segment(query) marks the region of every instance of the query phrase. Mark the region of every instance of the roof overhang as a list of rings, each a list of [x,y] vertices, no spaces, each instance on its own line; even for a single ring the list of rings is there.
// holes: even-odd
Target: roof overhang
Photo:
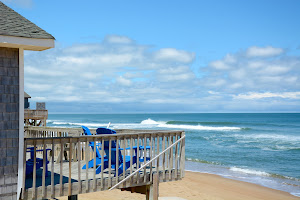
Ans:
[[[25,50],[41,51],[46,50],[52,48],[54,48],[55,44],[54,39],[44,39],[30,38],[20,37],[10,36],[6,36],[0,35],[0,47],[17,48],[22,48]]]

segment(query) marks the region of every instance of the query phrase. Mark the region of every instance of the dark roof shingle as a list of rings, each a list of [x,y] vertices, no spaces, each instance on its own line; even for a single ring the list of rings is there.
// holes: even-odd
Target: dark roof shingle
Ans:
[[[10,36],[23,37],[29,38],[44,39],[55,39],[53,36],[45,31],[16,12],[10,8],[8,7],[0,1],[0,35]]]
[[[24,91],[24,98],[31,98],[31,96],[27,93]]]

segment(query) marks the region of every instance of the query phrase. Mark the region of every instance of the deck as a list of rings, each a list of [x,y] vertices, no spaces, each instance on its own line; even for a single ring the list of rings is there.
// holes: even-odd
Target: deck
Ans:
[[[40,110],[24,109],[24,122],[27,127],[27,125],[36,126],[46,126],[46,121],[48,117],[48,110]]]
[[[43,159],[43,167],[34,170],[31,175],[24,176],[23,183],[24,192],[22,194],[22,199],[38,199],[53,198],[63,196],[68,196],[117,188],[119,189],[150,185],[153,184],[154,175],[158,176],[158,182],[164,182],[180,180],[184,177],[184,154],[185,136],[183,131],[166,131],[118,130],[116,135],[103,135],[83,136],[81,129],[42,129],[39,127],[33,131],[34,127],[30,127],[27,131],[24,150],[32,146],[36,151],[24,153],[24,172],[26,172],[26,161],[33,156],[35,160],[39,159]],[[109,156],[111,156],[112,148],[112,142],[115,141],[120,152],[116,151],[116,158],[121,154],[125,164],[125,157],[130,155],[130,166],[126,171],[123,165],[123,173],[118,176],[113,168],[110,159],[107,170],[103,168],[103,160],[100,166],[104,169],[100,173],[96,174],[96,168],[82,169],[83,165],[88,165],[89,161],[94,159],[95,163],[96,152],[89,146],[90,142],[100,143],[104,144],[105,140],[109,142]],[[99,147],[100,156],[106,156],[105,151]],[[47,176],[46,177],[46,160],[49,160]],[[120,162],[117,158],[116,168],[119,168]],[[132,157],[140,158],[134,163]],[[28,138],[29,134],[31,137],[35,135],[40,137],[32,138]],[[134,151],[134,146],[139,147],[140,149]],[[65,137],[57,137],[63,135]]]
[[[96,174],[95,179],[93,178],[93,168],[88,169],[88,177],[86,180],[86,174],[81,174],[80,180],[78,177],[78,162],[72,162],[71,185],[72,183],[71,189],[72,187],[71,195],[107,190],[120,181],[123,180],[123,176],[118,177],[118,181],[115,176],[114,172],[109,175],[109,170],[105,170],[103,174],[103,179],[101,178],[101,174]],[[68,185],[69,179],[68,162],[64,162],[63,165],[64,170],[62,174],[60,174],[60,167],[55,165],[54,170],[54,190],[52,190],[51,180],[52,172],[48,172],[48,176],[45,181],[45,193],[43,196],[42,175],[42,169],[38,170],[36,176],[36,187],[35,191],[37,199],[40,199],[44,197],[48,197],[69,196]],[[139,186],[142,184],[147,185],[151,184],[151,175],[149,166],[146,170],[146,174],[142,171],[140,171],[139,176],[135,176],[124,183],[118,188],[123,188]],[[175,169],[171,169],[171,173],[167,170],[163,171],[162,166],[158,171],[156,167],[152,167],[152,173],[159,173],[160,182],[165,182],[179,180],[181,179],[180,172],[178,170],[176,175]],[[25,199],[29,199],[33,198],[33,192],[34,188],[32,186],[33,181],[32,177],[26,177],[26,181],[25,185],[26,189]],[[60,186],[60,178],[62,175],[62,182],[64,186],[62,189]],[[128,176],[131,172],[127,171],[125,176]],[[82,167],[85,161],[81,161],[81,165]],[[146,181],[144,181],[144,177],[146,177]],[[95,181],[96,179],[96,189],[95,186]],[[49,166],[51,169],[51,164]]]

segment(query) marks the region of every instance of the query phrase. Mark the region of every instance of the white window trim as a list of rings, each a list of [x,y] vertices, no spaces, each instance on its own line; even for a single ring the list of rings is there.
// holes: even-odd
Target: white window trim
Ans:
[[[23,169],[24,141],[24,49],[20,48],[19,49],[19,145],[18,172],[18,176],[17,195],[17,199],[21,198],[20,197],[23,180]]]

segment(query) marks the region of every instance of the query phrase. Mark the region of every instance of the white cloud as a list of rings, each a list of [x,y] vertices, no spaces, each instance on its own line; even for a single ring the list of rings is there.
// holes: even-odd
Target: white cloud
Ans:
[[[290,90],[294,91],[300,89],[300,72],[299,68],[300,64],[300,58],[291,56],[284,55],[277,57],[278,53],[282,53],[282,49],[270,47],[265,48],[255,47],[251,47],[245,51],[241,51],[235,54],[228,54],[222,59],[215,61],[213,61],[205,68],[207,75],[201,80],[202,84],[210,90],[219,91],[223,91],[229,93],[237,93],[255,91],[267,91],[274,92]],[[256,51],[256,55],[260,54],[261,56],[254,59],[249,56],[249,51],[252,56]]]
[[[217,95],[221,93],[213,91],[212,91],[208,91],[208,93],[212,95]]]
[[[216,60],[218,61],[214,61],[210,63],[210,66],[218,70],[226,70],[230,69],[230,66],[226,64],[227,63],[222,61]]]
[[[248,48],[246,54],[249,57],[266,57],[275,56],[279,55],[283,53],[283,49],[279,48],[275,48],[270,46],[264,47],[258,47],[255,46]]]
[[[190,67],[186,66],[171,66],[173,67],[168,67],[159,69],[157,72],[157,79],[162,82],[177,81],[181,81],[179,82],[193,80],[195,79],[195,74],[191,71]]]
[[[156,52],[155,51],[154,58],[157,60],[168,61],[172,60],[174,62],[189,63],[193,61],[195,57],[195,55],[194,53],[190,53],[185,51],[179,50],[172,48],[163,48],[165,49],[161,49]]]
[[[25,57],[25,90],[32,96],[38,96],[45,99],[48,102],[90,102],[97,103],[144,102],[158,95],[166,101],[181,101],[182,97],[179,96],[184,92],[191,92],[188,86],[194,83],[196,78],[189,65],[181,65],[186,62],[190,63],[194,58],[194,53],[175,49],[160,49],[153,51],[150,46],[136,44],[129,37],[115,36],[106,36],[102,43],[88,44],[78,44],[65,48],[57,48],[42,52],[26,52]],[[177,99],[171,99],[176,95]]]
[[[250,92],[249,93],[243,94],[234,95],[234,98],[239,99],[255,99],[272,98],[276,98],[293,99],[300,99],[300,92],[288,92],[278,93],[266,92],[262,93]]]
[[[45,101],[48,99],[45,97],[41,97],[35,96],[37,97],[32,97],[31,100],[39,102],[40,101]]]
[[[134,43],[132,42],[134,41],[129,38],[124,36],[114,35],[108,35],[110,36],[106,36],[104,40],[105,42],[112,43],[123,44],[127,44]]]
[[[149,46],[135,43],[132,39],[121,36],[107,36],[101,43],[89,44],[79,44],[64,48],[57,48],[41,52],[25,52],[25,90],[33,97],[31,101],[45,101],[50,104],[58,106],[61,104],[70,108],[70,113],[77,103],[80,107],[85,107],[84,111],[101,112],[100,108],[113,112],[125,111],[134,112],[138,110],[159,112],[168,111],[210,112],[250,111],[271,110],[279,108],[283,110],[294,110],[299,107],[299,93],[300,83],[300,58],[285,54],[279,57],[275,55],[266,57],[262,56],[251,57],[247,55],[249,49],[235,53],[226,54],[223,58],[212,61],[204,69],[205,73],[198,76],[199,71],[194,64],[195,54],[190,52],[173,48],[165,48],[154,50]]]
[[[132,81],[129,79],[127,79],[121,76],[119,76],[116,80],[117,82],[124,86],[131,86],[132,85]]]

